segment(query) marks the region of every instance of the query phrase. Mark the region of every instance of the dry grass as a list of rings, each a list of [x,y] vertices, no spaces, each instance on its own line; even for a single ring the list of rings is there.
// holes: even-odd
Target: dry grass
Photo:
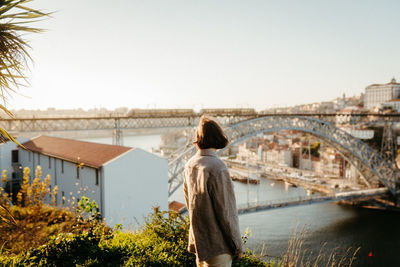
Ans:
[[[12,254],[18,254],[29,249],[46,243],[51,235],[61,233],[74,232],[78,229],[89,228],[89,225],[83,224],[75,213],[68,210],[44,205],[28,207],[22,207],[14,206],[9,209],[10,215],[15,219],[13,224],[0,223],[0,243],[3,247],[3,253]]]
[[[18,254],[29,249],[46,243],[51,235],[61,233],[76,232],[74,231],[89,229],[91,225],[90,222],[81,219],[81,216],[74,211],[72,211],[67,208],[55,207],[55,201],[57,193],[57,187],[52,192],[50,189],[50,175],[43,179],[41,177],[41,170],[39,166],[35,172],[35,177],[32,183],[29,183],[29,168],[25,168],[23,182],[20,191],[17,196],[15,205],[11,204],[12,195],[5,193],[0,186],[0,247],[2,247],[2,253],[9,254]],[[7,175],[3,171],[3,180],[7,180]]]
[[[329,252],[327,248],[327,243],[323,244],[320,249],[318,254],[314,256],[312,251],[304,248],[304,245],[308,231],[307,230],[307,225],[304,225],[299,231],[297,226],[291,236],[286,254],[283,258],[282,263],[283,266],[292,267],[308,267],[313,266],[317,267],[322,266],[330,267],[343,266],[352,266],[353,263],[360,248],[359,247],[355,249],[351,247],[347,248],[343,253],[343,250],[338,247]]]
[[[5,193],[0,186],[0,255],[20,255],[32,248],[37,248],[41,245],[48,243],[49,237],[62,233],[78,233],[86,232],[94,227],[93,221],[83,219],[81,214],[67,208],[55,207],[55,201],[58,188],[50,189],[50,177],[48,176],[43,179],[40,167],[35,170],[35,178],[29,184],[29,169],[25,167],[23,181],[20,191],[15,199],[14,205],[10,204],[13,197]],[[322,246],[318,254],[314,255],[312,251],[304,248],[308,233],[306,224],[301,229],[295,228],[290,239],[287,250],[284,256],[272,261],[262,263],[256,256],[248,257],[235,265],[252,266],[256,263],[260,266],[285,266],[289,267],[300,266],[324,266],[328,267],[339,266],[351,266],[359,249],[348,248],[344,252],[338,248],[328,251],[326,244]],[[176,244],[182,252],[182,257],[186,259],[186,239],[188,228],[188,224],[179,225],[180,221],[175,221],[170,218],[168,222],[163,221],[159,211],[151,223],[147,223],[146,229],[151,226],[158,230],[161,225],[172,225],[179,224],[175,234],[169,227],[160,235],[164,239],[173,239],[179,236],[181,240],[171,245],[172,255],[176,255]],[[124,246],[135,248],[144,240],[149,242],[154,239],[151,235],[144,239],[132,240],[123,240]],[[250,233],[247,231],[243,239],[246,241]],[[8,178],[4,171],[3,176],[5,182]],[[171,233],[174,238],[167,238]],[[139,238],[145,238],[142,234]],[[145,245],[142,249],[148,249]],[[157,256],[155,251],[153,257]]]

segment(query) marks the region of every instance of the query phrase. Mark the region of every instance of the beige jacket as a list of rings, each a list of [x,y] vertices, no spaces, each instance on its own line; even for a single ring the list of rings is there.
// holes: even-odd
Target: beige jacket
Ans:
[[[232,182],[227,168],[224,162],[218,158],[214,150],[210,149],[198,150],[196,155],[191,158],[185,167],[184,174],[184,186],[185,198],[190,220],[189,239],[188,251],[197,254],[199,261],[204,261],[221,254],[226,253],[233,255],[242,252],[242,242],[239,228],[235,197]]]

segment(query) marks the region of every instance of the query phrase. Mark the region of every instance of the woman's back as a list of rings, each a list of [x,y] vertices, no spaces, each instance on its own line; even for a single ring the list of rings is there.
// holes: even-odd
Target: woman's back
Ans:
[[[217,266],[230,266],[232,261],[232,256],[237,256],[239,259],[242,255],[242,243],[239,228],[235,197],[233,186],[228,170],[224,162],[216,156],[216,150],[225,148],[229,142],[227,137],[220,126],[214,121],[202,116],[196,131],[196,139],[194,143],[198,149],[197,154],[186,164],[184,174],[184,192],[190,220],[189,239],[188,250],[196,255],[198,266],[205,266],[217,264],[223,264]]]
[[[233,188],[228,169],[223,161],[217,157],[215,151],[210,149],[205,149],[198,152],[186,165],[184,182],[185,194],[191,225],[189,233],[189,251],[197,254],[200,260],[208,259],[218,255],[226,253],[233,254],[241,248],[241,243],[237,220],[236,203]]]

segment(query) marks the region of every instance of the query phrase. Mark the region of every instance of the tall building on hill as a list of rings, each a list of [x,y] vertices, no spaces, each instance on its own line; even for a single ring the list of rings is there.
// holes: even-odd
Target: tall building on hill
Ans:
[[[364,99],[364,106],[366,109],[370,109],[378,106],[379,105],[389,101],[393,99],[397,99],[400,98],[400,83],[396,82],[395,78],[393,78],[390,83],[384,84],[373,84],[366,87]]]

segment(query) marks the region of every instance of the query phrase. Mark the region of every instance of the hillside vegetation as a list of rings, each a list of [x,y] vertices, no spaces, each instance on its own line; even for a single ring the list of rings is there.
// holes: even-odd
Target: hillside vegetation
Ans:
[[[195,266],[195,256],[187,252],[187,239],[189,227],[188,217],[174,213],[170,213],[154,208],[153,212],[148,216],[141,228],[135,231],[124,231],[119,224],[113,229],[107,226],[101,219],[96,203],[83,196],[74,209],[55,207],[55,198],[58,188],[50,189],[50,176],[42,179],[40,168],[37,169],[32,184],[28,183],[29,169],[25,167],[23,183],[17,196],[13,196],[0,188],[0,265],[5,266]],[[350,266],[354,258],[348,251],[341,258],[335,253],[328,255],[321,254],[314,258],[310,258],[301,248],[303,241],[303,236],[296,236],[290,241],[288,251],[274,261],[263,261],[248,249],[241,261],[234,261],[233,266],[318,266],[322,263],[327,266]],[[3,181],[7,182],[7,177],[4,172]],[[245,242],[249,236],[245,235],[242,240]]]

